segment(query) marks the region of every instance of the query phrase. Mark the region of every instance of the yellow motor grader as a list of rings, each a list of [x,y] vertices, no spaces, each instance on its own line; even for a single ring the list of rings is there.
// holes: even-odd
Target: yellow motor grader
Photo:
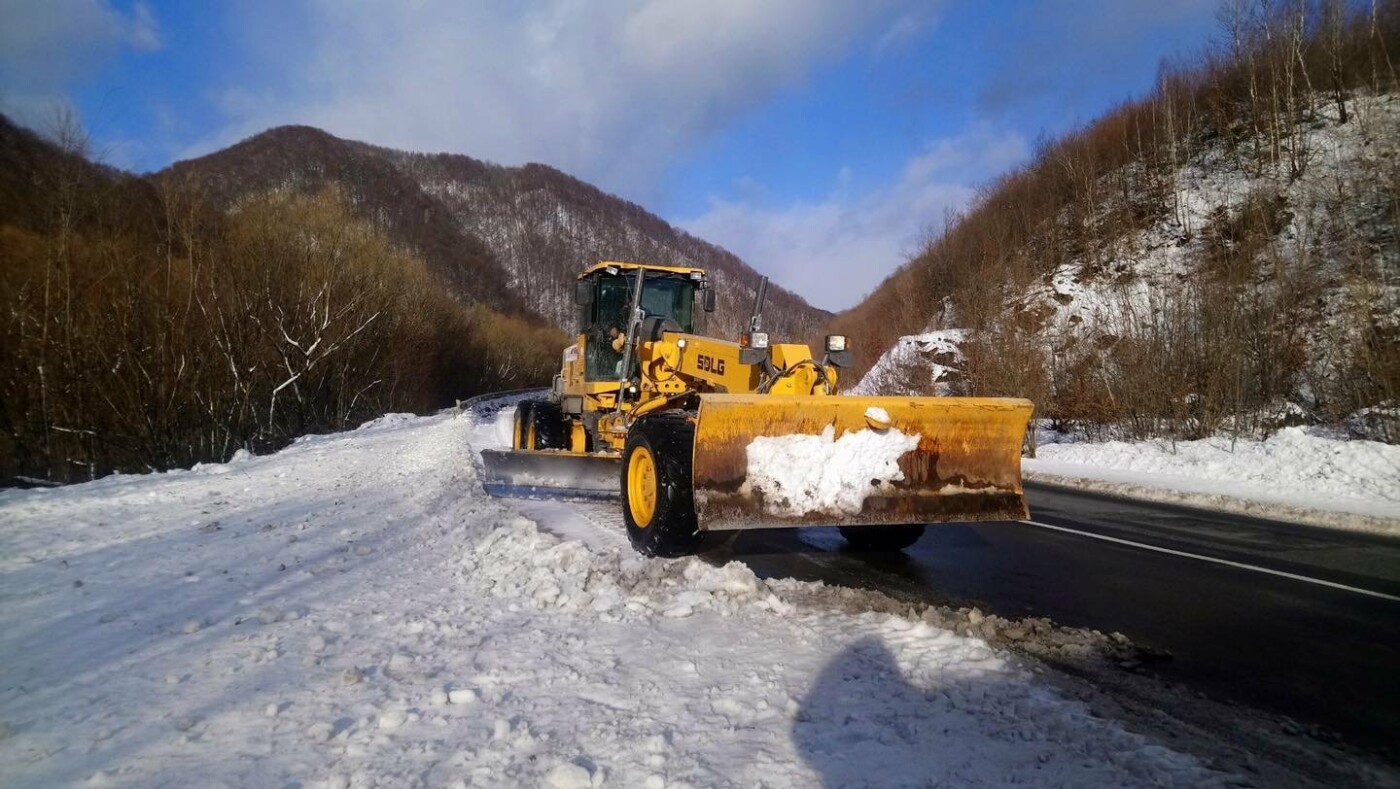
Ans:
[[[773,344],[761,327],[767,280],[760,282],[748,328],[735,342],[693,334],[696,299],[707,313],[715,309],[715,292],[703,269],[602,261],[581,273],[575,286],[581,324],[577,341],[563,352],[562,369],[546,399],[527,400],[517,405],[511,450],[484,450],[485,487],[493,496],[619,498],[632,546],[645,555],[674,556],[694,551],[705,531],[834,524],[857,547],[900,551],[918,539],[927,523],[1027,518],[1020,473],[1020,448],[1034,406],[1022,399],[848,396],[839,394],[839,371],[851,364],[845,336],[829,335],[820,360],[803,344]]]

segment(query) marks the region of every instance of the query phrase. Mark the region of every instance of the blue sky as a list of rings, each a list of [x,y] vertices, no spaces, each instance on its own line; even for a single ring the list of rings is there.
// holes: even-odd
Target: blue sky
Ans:
[[[1039,138],[1060,134],[1151,88],[1161,58],[1193,59],[1214,36],[1217,0],[618,0],[543,0],[533,3],[439,1],[253,0],[223,3],[170,0],[0,0],[0,110],[40,129],[59,103],[75,107],[94,138],[96,152],[112,164],[142,171],[211,151],[277,124],[309,123],[345,137],[413,150],[458,152],[510,165],[541,160],[641,204],[670,221],[729,249],[818,305],[835,310],[853,305],[975,195],[977,187],[1028,158]]]

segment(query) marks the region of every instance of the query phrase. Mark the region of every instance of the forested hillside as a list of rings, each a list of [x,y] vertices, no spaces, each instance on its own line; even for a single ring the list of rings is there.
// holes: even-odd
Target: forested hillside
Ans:
[[[567,337],[536,318],[522,319],[450,296],[424,260],[402,249],[376,224],[354,215],[354,200],[332,185],[307,193],[285,190],[243,196],[235,213],[219,211],[200,191],[168,178],[144,179],[93,164],[84,157],[84,137],[69,123],[50,142],[0,116],[0,297],[6,308],[0,315],[0,484],[87,479],[114,471],[149,471],[229,458],[238,449],[265,451],[306,433],[343,429],[390,411],[426,411],[478,392],[546,383]]]
[[[736,336],[749,314],[759,274],[735,256],[676,229],[643,209],[545,165],[532,164],[517,168],[498,166],[462,155],[410,153],[344,140],[309,127],[280,127],[213,154],[176,164],[157,176],[205,193],[215,204],[231,209],[248,196],[283,187],[312,192],[332,184],[351,197],[355,214],[376,223],[395,242],[419,254],[455,294],[468,301],[482,301],[505,312],[531,311],[562,329],[574,330],[573,279],[586,266],[605,259],[702,266],[713,272],[720,307],[703,330]],[[809,338],[831,317],[780,287],[770,288],[765,324],[777,336]]]
[[[1376,2],[1363,7],[1329,0],[1318,3],[1225,3],[1219,16],[1222,44],[1190,62],[1163,64],[1155,89],[1072,134],[1043,144],[1028,164],[986,186],[977,202],[859,306],[837,318],[834,325],[857,338],[864,390],[942,391],[1027,396],[1036,401],[1040,414],[1067,425],[1134,436],[1192,437],[1227,430],[1249,434],[1297,422],[1343,424],[1359,435],[1400,441],[1400,108],[1395,57],[1400,48],[1400,5]]]
[[[70,120],[45,139],[0,117],[0,295],[10,307],[0,325],[0,480],[64,480],[226,459],[237,449],[263,451],[304,433],[345,428],[388,411],[424,411],[482,391],[547,384],[575,321],[571,282],[583,267],[604,258],[707,266],[716,280],[720,309],[701,330],[736,336],[751,306],[759,275],[736,257],[677,230],[638,207],[540,164],[508,169],[461,156],[412,154],[346,141],[307,126],[275,128],[222,151],[142,178],[88,161],[83,131]],[[780,288],[771,287],[765,325],[776,333],[810,339],[830,316]]]

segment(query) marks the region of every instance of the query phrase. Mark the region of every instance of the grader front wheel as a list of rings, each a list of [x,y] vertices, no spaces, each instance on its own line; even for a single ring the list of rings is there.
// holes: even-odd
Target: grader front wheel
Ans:
[[[529,450],[552,449],[562,449],[566,447],[565,430],[562,413],[558,405],[542,400],[526,400],[518,404],[514,426],[515,434],[515,448]]]
[[[682,414],[660,414],[641,419],[630,429],[624,450],[621,477],[622,507],[629,538],[635,549],[647,556],[678,556],[694,551],[701,541],[695,515],[691,483],[691,463],[694,435],[694,424]]]

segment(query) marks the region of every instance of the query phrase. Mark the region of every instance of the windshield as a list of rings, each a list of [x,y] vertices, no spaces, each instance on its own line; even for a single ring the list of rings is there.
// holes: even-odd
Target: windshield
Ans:
[[[635,276],[600,276],[592,305],[587,308],[582,332],[586,335],[586,380],[617,380],[620,376],[621,353],[612,349],[611,340],[613,329],[619,334],[625,332],[629,305]],[[694,299],[695,283],[686,279],[649,275],[644,284],[641,307],[646,316],[658,316],[671,319],[686,333],[693,332]]]

